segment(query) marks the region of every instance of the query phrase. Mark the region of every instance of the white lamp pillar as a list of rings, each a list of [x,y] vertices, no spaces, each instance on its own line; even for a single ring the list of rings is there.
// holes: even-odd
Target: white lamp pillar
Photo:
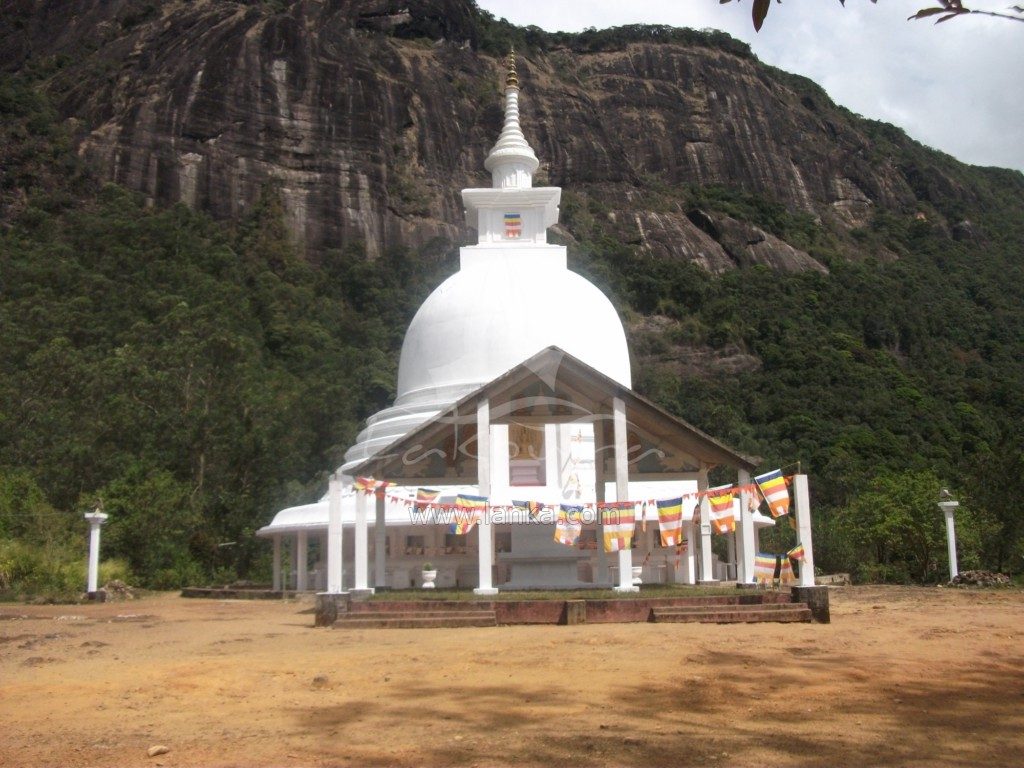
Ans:
[[[327,555],[327,593],[332,594],[341,594],[343,590],[343,582],[342,575],[343,571],[342,552],[343,535],[342,518],[342,484],[340,478],[332,476],[329,482],[329,505]]]
[[[491,453],[489,400],[483,398],[477,406],[477,444],[478,492],[480,496],[489,498],[491,490]],[[484,596],[497,594],[498,590],[493,587],[492,573],[493,567],[493,533],[489,505],[477,525],[478,535],[478,587],[473,590],[475,594]]]
[[[361,490],[356,490],[356,507],[354,541],[354,593],[367,594],[374,592],[368,584],[368,538],[367,503],[369,494]]]
[[[710,501],[707,495],[703,495],[700,500],[701,518],[700,526],[701,546],[701,583],[719,583],[713,572],[712,548],[711,539],[712,534]],[[704,493],[708,488],[708,468],[702,465],[697,475],[698,491]]]
[[[89,554],[87,580],[87,592],[92,595],[98,591],[98,576],[100,541],[100,526],[108,519],[108,515],[97,510],[83,515],[90,525]]]
[[[796,474],[793,480],[793,498],[795,509],[797,528],[797,543],[803,546],[804,552],[804,557],[799,566],[800,575],[799,584],[802,588],[815,586],[814,567],[814,559],[809,498],[808,479],[805,474]]]
[[[953,500],[948,500],[937,503],[945,517],[947,538],[950,578],[951,580],[958,575],[958,566],[956,548],[956,540],[954,520],[954,513],[960,502]]]
[[[624,400],[617,397],[613,399],[613,428],[616,493],[616,502],[629,501],[628,471],[627,420]],[[632,573],[632,548],[618,551],[618,583],[613,590],[617,592],[639,592],[639,587],[633,584]]]

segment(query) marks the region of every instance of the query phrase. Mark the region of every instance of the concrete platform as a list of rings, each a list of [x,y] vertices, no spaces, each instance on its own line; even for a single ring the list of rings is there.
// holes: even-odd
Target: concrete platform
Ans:
[[[338,628],[491,626],[526,624],[564,624],[649,622],[670,623],[695,623],[813,622],[829,615],[796,598],[792,592],[751,592],[743,590],[734,595],[651,598],[567,599],[463,600],[382,600],[362,601],[342,600],[337,606],[336,616],[316,624]]]

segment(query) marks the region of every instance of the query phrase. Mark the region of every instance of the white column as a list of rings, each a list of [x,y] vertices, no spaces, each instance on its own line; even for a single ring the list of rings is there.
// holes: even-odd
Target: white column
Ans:
[[[713,572],[711,537],[712,533],[711,520],[711,508],[709,498],[705,495],[700,499],[701,517],[700,529],[701,545],[701,583],[717,583],[718,581]],[[708,489],[708,469],[702,466],[698,473],[698,491],[703,492]]]
[[[342,550],[343,538],[342,515],[342,484],[340,478],[332,476],[329,482],[329,490],[328,497],[329,505],[327,551],[326,559],[327,577],[327,592],[331,594],[340,594],[343,590],[343,559]]]
[[[356,490],[356,507],[354,541],[354,591],[362,593],[372,592],[368,585],[368,539],[367,508],[368,494],[360,490]]]
[[[797,527],[797,543],[802,545],[804,550],[804,558],[799,564],[800,575],[799,586],[815,586],[813,546],[809,497],[808,480],[806,475],[799,474],[794,476],[793,487],[793,493]]]
[[[625,402],[620,398],[613,398],[613,426],[615,477],[616,487],[616,502],[629,501],[628,476],[627,423],[626,419]],[[618,584],[613,588],[617,592],[638,592],[640,588],[632,583],[632,549],[626,549],[618,551]]]
[[[755,531],[753,521],[753,513],[749,508],[751,491],[745,491],[741,493],[741,508],[739,538],[739,549],[741,562],[737,566],[737,580],[744,583],[752,583],[754,579],[754,564],[756,553]],[[750,473],[746,470],[739,470],[737,481],[741,487],[751,485]]]
[[[732,565],[738,577],[737,546],[737,534],[735,530],[734,532],[726,535],[726,547],[727,551],[726,555],[727,559],[727,565]]]
[[[491,450],[489,401],[483,398],[477,408],[477,453],[478,475],[478,495],[489,498],[491,490]],[[493,595],[498,593],[492,582],[493,556],[493,534],[489,508],[477,525],[478,535],[478,586],[473,593],[480,595]]]
[[[385,496],[383,488],[380,493],[375,495],[376,504],[375,509],[375,586],[380,589],[388,586],[386,578],[386,535],[385,512]]]
[[[100,526],[108,519],[108,515],[97,510],[83,515],[90,525],[89,550],[87,580],[87,592],[91,594],[98,592],[98,577],[100,542]]]
[[[954,520],[954,512],[960,503],[956,501],[945,501],[938,504],[945,516],[949,564],[950,580],[958,575],[958,565],[956,547],[956,540]]]
[[[692,521],[685,524],[686,550],[683,555],[683,564],[684,570],[683,579],[683,583],[695,585],[697,581],[696,566],[696,545],[698,533],[698,528]],[[688,499],[684,496],[684,503],[689,503],[693,498]]]
[[[603,515],[600,505],[606,501],[606,481],[604,472],[605,446],[604,424],[596,421],[593,425],[594,432],[595,462],[595,496],[597,512],[597,523],[596,527],[597,543],[596,569],[593,581],[597,584],[605,583],[608,574],[607,555],[604,544],[604,536]]]
[[[318,562],[317,577],[314,586],[314,590],[318,592],[322,592],[326,591],[326,579],[327,533],[323,532],[318,537]]]
[[[296,538],[291,536],[289,545],[288,568],[284,578],[284,584],[285,590],[295,590],[295,585],[294,576],[297,572],[297,551]]]
[[[281,535],[276,533],[273,538],[272,573],[272,589],[279,592],[282,588],[281,573]]]
[[[297,534],[297,561],[296,590],[300,592],[308,591],[308,532],[304,530],[300,530]]]

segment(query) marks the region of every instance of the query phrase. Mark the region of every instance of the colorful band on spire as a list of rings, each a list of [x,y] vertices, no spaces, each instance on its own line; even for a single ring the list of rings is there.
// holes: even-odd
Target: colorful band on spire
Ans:
[[[506,78],[506,87],[519,87],[519,81],[516,68],[514,47],[510,48],[510,52],[507,58],[507,62],[508,70]]]

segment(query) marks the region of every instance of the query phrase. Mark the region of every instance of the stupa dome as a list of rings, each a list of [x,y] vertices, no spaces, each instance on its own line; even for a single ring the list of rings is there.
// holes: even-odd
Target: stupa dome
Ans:
[[[498,254],[460,271],[439,286],[419,309],[408,330],[402,347],[398,378],[397,406],[446,402],[480,387],[550,345],[559,347],[629,388],[631,384],[627,342],[617,312],[604,294],[584,278],[569,270],[559,258],[516,258],[517,254]]]
[[[444,408],[547,347],[555,345],[629,388],[632,384],[626,335],[614,306],[601,291],[584,278],[566,268],[563,248],[560,255],[548,252],[549,247],[539,254],[503,251],[475,254],[478,258],[463,258],[463,268],[444,282],[423,303],[409,326],[402,348],[395,405],[371,417],[356,444],[348,452],[343,470],[380,450]]]

